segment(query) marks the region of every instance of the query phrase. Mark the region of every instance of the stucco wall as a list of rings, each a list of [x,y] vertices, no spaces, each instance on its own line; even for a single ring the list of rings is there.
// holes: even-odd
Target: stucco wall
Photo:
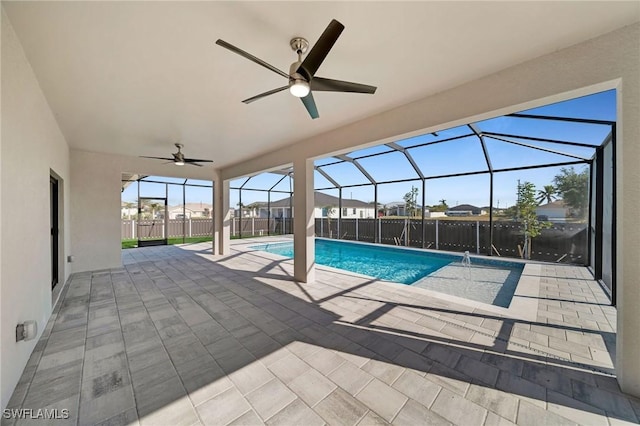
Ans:
[[[148,175],[189,178],[205,180],[213,180],[215,171],[208,167],[193,167],[187,166],[179,167],[158,161],[133,157],[110,155],[77,150],[71,150],[71,190],[73,195],[71,205],[71,241],[74,257],[73,272],[78,272],[117,267],[121,266],[121,187],[122,173],[127,172]]]
[[[3,10],[1,20],[1,59],[2,121],[0,153],[0,192],[3,213],[1,217],[0,317],[0,362],[1,408],[5,407],[37,341],[15,342],[15,328],[18,323],[27,320],[37,320],[40,335],[51,313],[52,304],[50,246],[49,178],[51,170],[62,178],[65,197],[62,210],[69,212],[69,149],[36,79],[13,29]],[[69,250],[69,217],[66,213],[60,230],[63,255]],[[60,273],[60,283],[64,283],[70,272],[67,265]]]

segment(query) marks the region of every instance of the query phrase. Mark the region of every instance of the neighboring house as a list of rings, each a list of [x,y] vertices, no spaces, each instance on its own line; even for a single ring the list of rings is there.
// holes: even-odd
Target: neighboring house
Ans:
[[[493,212],[494,214],[498,214],[505,213],[503,212],[507,209],[493,206]],[[484,206],[486,207],[481,207],[481,210],[485,211],[488,215],[488,211],[489,213],[491,209],[490,206]]]
[[[567,217],[569,208],[565,204],[563,200],[557,200],[552,202],[536,207],[536,214],[540,217],[545,220],[554,221],[565,221]]]
[[[137,219],[138,210],[137,204],[135,207],[128,207],[125,205],[121,205],[121,219]],[[150,206],[143,206],[142,214],[144,219],[151,219],[152,211]],[[164,216],[164,212],[162,208],[157,208],[153,214],[155,219],[160,219]]]
[[[384,205],[385,212],[385,216],[407,216],[406,207],[406,202],[402,201],[397,201],[399,202],[394,202],[388,203]]]
[[[484,215],[488,213],[487,210],[468,204],[463,204],[448,209],[446,212],[446,216],[465,216],[480,215]]]
[[[244,218],[268,218],[267,202],[254,202],[247,205],[242,208],[243,215],[241,216]],[[233,217],[240,217],[240,208],[234,210]]]
[[[138,211],[137,207],[127,207],[123,205],[122,207],[121,205],[121,218],[126,219],[135,219]]]
[[[444,212],[434,212],[426,211],[425,214],[425,218],[431,218],[431,219],[435,218],[439,218],[446,217],[446,213]]]
[[[213,208],[211,204],[203,203],[186,203],[183,210],[183,205],[170,206],[168,209],[169,219],[181,219],[184,217],[188,219],[193,218],[208,218],[212,217]]]
[[[406,201],[398,201],[394,202],[388,203],[384,205],[385,216],[410,216],[410,212],[408,210],[406,206]],[[421,216],[420,210],[421,206],[417,204],[416,209],[416,216]],[[425,217],[429,217],[429,210],[425,206]]]
[[[324,217],[337,218],[340,216],[339,207],[339,198],[323,193],[315,191],[314,196],[314,204],[315,208],[314,213],[316,218],[326,218]],[[371,204],[359,200],[342,198],[342,218],[375,218],[375,207]],[[271,202],[270,206],[272,218],[287,218],[291,217],[290,207],[292,206],[293,202],[289,196],[287,198]],[[328,207],[333,207],[333,211],[329,215]],[[264,208],[266,212],[266,203],[264,203]]]

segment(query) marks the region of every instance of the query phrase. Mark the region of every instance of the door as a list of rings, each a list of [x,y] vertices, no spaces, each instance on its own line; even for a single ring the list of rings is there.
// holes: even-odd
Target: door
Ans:
[[[59,278],[59,245],[58,241],[59,233],[59,226],[58,222],[59,218],[58,208],[59,184],[57,179],[50,175],[50,234],[51,256],[51,283],[52,289],[58,284]]]
[[[145,197],[138,198],[138,216],[137,225],[138,247],[165,245],[169,242],[167,240],[168,234],[168,226],[167,207],[167,198]]]

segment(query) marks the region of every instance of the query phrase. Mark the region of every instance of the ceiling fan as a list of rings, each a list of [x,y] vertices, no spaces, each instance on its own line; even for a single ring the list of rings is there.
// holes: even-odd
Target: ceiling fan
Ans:
[[[302,55],[307,51],[309,44],[307,40],[301,37],[295,37],[290,42],[290,46],[298,54],[298,60],[291,65],[288,74],[262,60],[231,44],[220,39],[216,40],[217,44],[258,64],[288,79],[289,83],[284,86],[268,91],[242,101],[247,104],[265,97],[288,89],[293,96],[300,98],[312,119],[319,117],[316,105],[313,96],[313,91],[347,92],[372,94],[376,92],[376,87],[368,85],[318,77],[314,75],[345,28],[341,23],[334,19],[329,24],[316,43],[302,61]]]
[[[212,160],[196,159],[188,158],[184,157],[184,155],[180,150],[185,146],[180,143],[174,143],[178,150],[176,153],[172,153],[172,158],[166,157],[140,156],[142,158],[147,158],[165,160],[178,166],[182,166],[186,164],[201,167],[204,165],[198,163],[206,162],[209,163],[213,162]]]

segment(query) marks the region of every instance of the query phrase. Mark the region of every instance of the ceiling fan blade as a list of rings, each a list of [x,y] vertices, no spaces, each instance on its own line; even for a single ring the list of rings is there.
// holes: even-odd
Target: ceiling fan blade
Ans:
[[[255,101],[265,97],[279,92],[287,89],[290,86],[286,86],[280,87],[260,94],[242,101],[243,103],[248,104]]]
[[[160,159],[161,160],[168,160],[172,162],[175,160],[172,158],[162,157],[144,156],[140,156],[140,158]]]
[[[316,77],[310,82],[311,90],[316,91],[350,92],[371,94],[375,93],[377,87],[368,85],[326,78]]]
[[[216,40],[216,44],[244,57],[272,71],[288,79],[289,79],[289,75],[264,61],[235,46],[228,43],[221,39]]]
[[[185,161],[186,166],[187,165],[191,165],[194,166],[203,167],[203,165],[193,162]]]
[[[301,98],[300,98],[305,107],[310,115],[312,119],[315,119],[319,117],[319,116],[315,102],[315,101],[311,92],[305,97]]]
[[[313,47],[307,55],[297,71],[297,72],[305,77],[309,81],[311,80],[322,63],[344,29],[344,27],[341,23],[334,19],[329,24]]]
[[[184,161],[185,163],[202,162],[211,163],[214,161],[212,160],[199,159],[185,158]]]

